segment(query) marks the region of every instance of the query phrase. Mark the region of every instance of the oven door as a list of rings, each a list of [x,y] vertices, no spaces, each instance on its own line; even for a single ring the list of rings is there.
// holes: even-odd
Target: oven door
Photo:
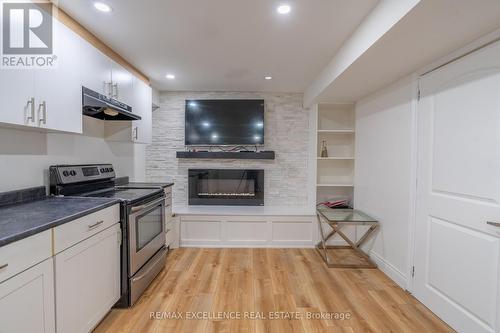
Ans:
[[[162,197],[144,205],[131,207],[130,214],[128,219],[129,233],[129,256],[130,260],[129,271],[129,276],[132,276],[155,255],[155,253],[163,247],[165,242],[164,232],[165,214],[165,198]]]

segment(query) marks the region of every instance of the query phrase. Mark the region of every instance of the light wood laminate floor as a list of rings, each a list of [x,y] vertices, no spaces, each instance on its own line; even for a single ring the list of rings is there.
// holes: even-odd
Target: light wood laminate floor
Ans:
[[[285,332],[454,332],[449,327],[413,297],[399,287],[380,271],[376,269],[339,269],[327,268],[313,249],[210,249],[182,248],[171,251],[164,269],[133,308],[124,310],[112,310],[94,332]],[[328,317],[344,316],[344,320],[336,319],[309,319],[305,316],[321,314]],[[151,312],[159,312],[155,318],[151,318]],[[220,319],[223,315],[234,319]],[[208,319],[191,319],[196,316]],[[278,316],[285,319],[270,319]]]

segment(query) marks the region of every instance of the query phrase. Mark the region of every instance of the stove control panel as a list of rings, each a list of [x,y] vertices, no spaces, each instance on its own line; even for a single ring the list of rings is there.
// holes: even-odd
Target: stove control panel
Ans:
[[[62,184],[67,184],[83,182],[95,180],[102,180],[111,179],[115,177],[114,167],[110,164],[94,164],[90,165],[59,165],[50,167],[50,171],[51,183]]]

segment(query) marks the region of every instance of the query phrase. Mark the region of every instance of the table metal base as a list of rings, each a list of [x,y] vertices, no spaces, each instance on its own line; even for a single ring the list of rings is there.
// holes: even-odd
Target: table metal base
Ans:
[[[333,268],[377,268],[377,266],[371,259],[361,248],[362,245],[368,238],[378,227],[378,223],[364,222],[331,222],[326,220],[319,214],[317,214],[319,231],[320,231],[321,240],[316,245],[316,249],[325,262],[328,267]],[[328,253],[328,249],[352,249],[366,260],[367,264],[347,264],[333,261],[331,257]],[[370,225],[369,228],[357,242],[351,241],[340,229],[346,225],[352,225],[357,226],[366,225]],[[334,236],[336,233],[349,244],[347,245],[327,245],[328,240]],[[323,222],[332,228],[332,231],[325,237],[322,226]]]

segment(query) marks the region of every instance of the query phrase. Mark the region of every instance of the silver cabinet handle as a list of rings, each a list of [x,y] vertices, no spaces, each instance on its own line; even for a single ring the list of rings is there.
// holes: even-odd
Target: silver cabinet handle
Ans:
[[[47,118],[47,112],[46,105],[46,101],[43,101],[39,106],[38,112],[39,114],[39,125],[44,124],[46,124]],[[40,110],[42,113],[42,115],[40,115]]]
[[[116,83],[112,85],[112,90],[113,98],[118,99],[118,84]]]
[[[497,227],[500,227],[500,222],[497,222],[487,221],[487,224]]]
[[[104,94],[108,97],[112,98],[112,82],[108,82],[104,81]]]
[[[30,106],[30,115],[28,115],[27,120],[28,121],[35,122],[35,99],[36,98],[32,97],[28,100],[26,107]]]
[[[134,127],[132,133],[132,140],[135,141],[133,140],[138,140],[138,127]]]
[[[9,264],[7,262],[6,264],[0,265],[0,270],[4,269],[4,268],[8,267]]]
[[[94,229],[100,225],[104,223],[104,221],[102,220],[100,221],[99,221],[94,224],[88,226],[89,231],[90,230]]]

